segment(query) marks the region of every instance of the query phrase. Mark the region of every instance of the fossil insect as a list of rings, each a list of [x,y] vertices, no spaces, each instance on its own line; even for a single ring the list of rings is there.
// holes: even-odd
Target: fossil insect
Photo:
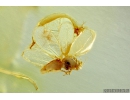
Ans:
[[[34,64],[41,67],[41,73],[44,74],[50,72],[54,72],[61,71],[68,75],[70,74],[72,70],[78,70],[82,68],[82,62],[77,59],[78,57],[87,53],[92,47],[96,37],[96,33],[92,30],[87,27],[86,28],[82,25],[78,25],[74,19],[73,19],[69,16],[65,14],[61,14],[57,13],[48,16],[39,21],[33,32],[31,45],[29,45],[29,47],[23,51],[22,55],[25,60]]]

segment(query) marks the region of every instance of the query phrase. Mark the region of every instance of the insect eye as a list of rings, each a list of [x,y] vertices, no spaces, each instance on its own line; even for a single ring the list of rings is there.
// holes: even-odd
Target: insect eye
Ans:
[[[68,65],[70,65],[70,62],[66,61],[65,63]]]
[[[71,66],[70,62],[69,61],[65,61],[65,69],[68,70]]]

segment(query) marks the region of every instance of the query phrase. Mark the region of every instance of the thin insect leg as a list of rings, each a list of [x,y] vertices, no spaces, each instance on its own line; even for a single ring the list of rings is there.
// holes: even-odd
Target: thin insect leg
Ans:
[[[68,71],[60,70],[65,73],[63,76],[68,75],[70,75],[71,71]]]
[[[34,81],[30,78],[24,75],[19,73],[13,72],[0,68],[0,72],[6,74],[14,76],[18,78],[26,79],[27,80],[34,85],[35,88],[37,91],[38,87]]]

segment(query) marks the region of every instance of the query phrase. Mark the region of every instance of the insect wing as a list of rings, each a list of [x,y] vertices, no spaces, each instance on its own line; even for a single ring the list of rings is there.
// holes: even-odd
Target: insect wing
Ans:
[[[70,50],[69,55],[78,56],[82,55],[86,53],[91,49],[96,37],[96,33],[92,30],[90,29],[86,29],[81,33],[80,34],[77,38],[76,36],[76,38],[72,45]]]
[[[70,47],[73,41],[74,37],[74,29],[71,22],[69,20],[68,22],[64,22],[64,24],[62,24],[62,25],[59,32],[60,32],[59,37],[60,45],[62,54],[67,55],[70,49]]]
[[[33,63],[33,64],[41,67],[48,63],[52,60],[52,58],[44,53],[40,47],[36,44],[34,44],[30,49],[30,47],[24,51],[22,55],[24,59],[28,61],[29,62]]]
[[[73,26],[70,20],[66,18],[57,18],[57,19],[45,24],[44,26],[37,26],[34,31],[33,38],[37,45],[41,48],[43,52],[48,54],[51,58],[58,58],[62,56],[60,55],[62,55],[69,52],[70,46],[73,40],[74,36],[74,31]]]
[[[26,58],[24,59],[36,65],[44,67],[42,66],[44,66],[50,62],[58,58],[58,60],[61,56],[61,59],[63,55],[68,53],[70,49],[70,47],[74,38],[74,31],[73,26],[71,22],[68,18],[58,18],[54,20],[43,25],[37,26],[34,30],[33,36],[32,39],[32,44],[29,46],[30,47],[23,52],[23,57]],[[43,22],[45,21],[43,20],[42,20]]]

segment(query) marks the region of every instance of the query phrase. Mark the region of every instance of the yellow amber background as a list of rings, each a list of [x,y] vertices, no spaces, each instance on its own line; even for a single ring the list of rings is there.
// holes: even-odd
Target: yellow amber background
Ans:
[[[34,80],[40,88],[36,91],[32,84],[26,80],[21,79],[11,76],[0,73],[0,92],[24,92],[61,93],[66,93],[64,92],[72,93],[70,92],[78,93],[82,92],[89,93],[102,93],[104,89],[130,89],[130,60],[129,62],[130,56],[130,28],[129,24],[130,20],[130,7],[0,7],[0,67],[8,70],[22,73],[28,76]],[[83,66],[82,70],[77,71],[73,71],[70,76],[63,76],[64,73],[61,72],[57,73],[41,74],[39,69],[33,65],[25,61],[21,56],[22,51],[31,43],[32,32],[35,26],[39,20],[48,15],[53,13],[65,13],[69,15],[73,18],[80,24],[86,21],[85,25],[92,29],[96,31],[97,37],[93,47],[91,51],[82,58],[87,60]]]

